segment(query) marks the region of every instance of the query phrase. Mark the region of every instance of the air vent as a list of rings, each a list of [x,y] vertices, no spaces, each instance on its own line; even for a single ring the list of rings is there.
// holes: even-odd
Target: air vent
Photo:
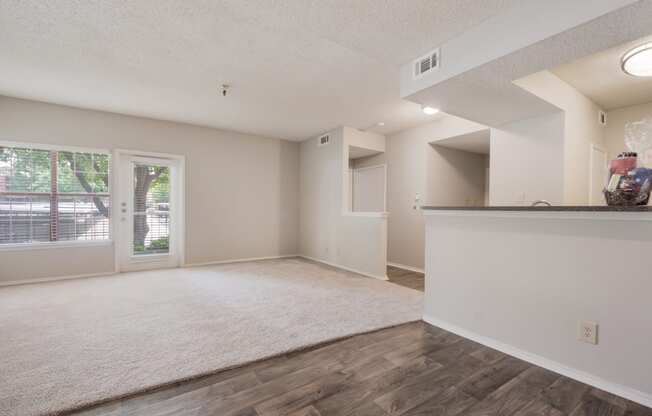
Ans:
[[[431,71],[439,68],[440,64],[440,49],[435,49],[435,50],[426,55],[419,58],[414,61],[414,79],[419,78],[423,76]]]
[[[318,141],[318,146],[324,146],[330,144],[330,136],[328,135],[323,135],[325,136],[321,136]]]

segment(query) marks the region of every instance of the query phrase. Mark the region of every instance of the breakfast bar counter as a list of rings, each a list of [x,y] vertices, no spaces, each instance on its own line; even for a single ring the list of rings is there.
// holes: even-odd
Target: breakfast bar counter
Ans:
[[[426,281],[424,313],[425,321],[538,365],[639,402],[652,403],[652,362],[649,358],[652,340],[652,207],[585,207],[554,206],[550,207],[422,207],[426,228]],[[598,326],[597,345],[578,341],[580,323],[595,322]]]

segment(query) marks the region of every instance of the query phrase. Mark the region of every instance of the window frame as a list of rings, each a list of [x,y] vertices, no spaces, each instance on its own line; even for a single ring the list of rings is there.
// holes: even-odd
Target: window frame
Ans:
[[[108,238],[99,240],[65,240],[16,243],[0,244],[0,251],[11,251],[53,249],[76,247],[86,247],[109,246],[113,245],[114,229],[114,192],[113,166],[114,160],[113,153],[110,149],[60,145],[31,142],[12,141],[0,139],[0,147],[9,147],[40,150],[63,152],[101,154],[109,156],[108,169],[108,187],[109,211],[109,217]],[[58,194],[59,195],[67,195],[68,193]]]

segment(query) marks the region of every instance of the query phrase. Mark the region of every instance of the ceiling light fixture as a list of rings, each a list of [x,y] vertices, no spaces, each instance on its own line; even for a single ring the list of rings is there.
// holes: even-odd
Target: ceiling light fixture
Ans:
[[[423,106],[425,107],[422,107],[422,111],[427,115],[433,115],[438,113],[439,111],[438,109],[431,107],[427,106]]]
[[[385,126],[385,123],[383,122],[378,122],[378,124],[377,125],[381,127]]]
[[[624,72],[630,75],[640,77],[652,77],[652,42],[649,42],[636,47],[630,50],[624,54],[621,60],[621,67]]]

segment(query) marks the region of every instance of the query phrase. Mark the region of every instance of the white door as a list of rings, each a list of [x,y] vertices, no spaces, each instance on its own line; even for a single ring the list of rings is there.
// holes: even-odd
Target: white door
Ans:
[[[605,151],[596,145],[591,145],[590,167],[590,196],[589,205],[606,205],[605,199],[603,194],[603,190],[606,184],[607,178],[607,156]]]
[[[181,186],[182,164],[181,160],[159,157],[147,157],[130,154],[118,154],[116,168],[119,185],[118,204],[117,252],[118,270],[125,271],[178,267],[182,265],[183,251],[183,203]]]

